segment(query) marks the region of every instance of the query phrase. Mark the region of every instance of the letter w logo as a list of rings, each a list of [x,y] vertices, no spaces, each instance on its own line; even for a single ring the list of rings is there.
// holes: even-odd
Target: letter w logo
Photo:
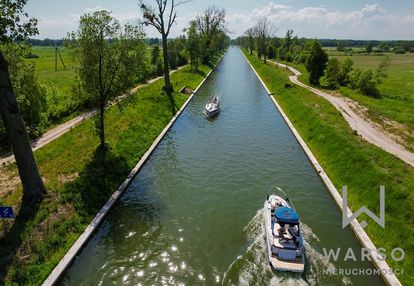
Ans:
[[[378,217],[372,212],[364,206],[362,207],[349,217],[348,218],[347,211],[348,207],[347,200],[347,186],[343,186],[342,191],[343,195],[342,210],[342,227],[344,228],[363,213],[366,213],[370,217],[378,224],[383,228],[385,228],[385,187],[380,185],[380,217]],[[359,224],[364,228],[369,224],[364,220]]]

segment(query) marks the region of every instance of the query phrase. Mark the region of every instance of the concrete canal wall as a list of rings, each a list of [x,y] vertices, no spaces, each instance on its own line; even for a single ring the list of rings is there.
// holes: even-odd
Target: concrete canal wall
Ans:
[[[43,284],[45,286],[54,285],[69,266],[86,243],[101,223],[106,215],[116,202],[126,190],[136,175],[158,145],[176,121],[200,88],[216,67],[221,62],[222,57],[209,72],[183,105],[177,112],[159,135],[127,177],[123,183],[119,187],[111,196],[109,199],[96,215],[80,236],[53,270]]]
[[[302,148],[332,196],[341,212],[342,210],[342,198],[334,185],[305,142],[295,128],[281,107],[271,93],[262,79],[242,51],[240,51],[253,70],[265,89],[270,98],[276,107],[298,142]],[[374,264],[380,271],[383,278],[386,283],[393,286],[402,285],[391,269],[385,261],[378,259],[380,256],[378,250],[358,221],[356,219],[351,222],[351,227],[357,238],[361,243],[364,248],[370,249],[372,254],[371,257]],[[349,218],[352,214],[352,211],[347,207],[347,214]]]

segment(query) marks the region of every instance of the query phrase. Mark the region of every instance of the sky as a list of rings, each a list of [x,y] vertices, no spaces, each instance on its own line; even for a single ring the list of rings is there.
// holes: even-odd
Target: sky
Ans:
[[[285,0],[275,1],[253,0],[193,0],[177,7],[177,22],[171,29],[170,37],[181,35],[191,19],[208,7],[213,5],[226,10],[226,22],[232,39],[240,36],[260,18],[267,17],[276,29],[276,35],[282,38],[288,29],[294,29],[294,34],[300,37],[315,38],[376,40],[414,40],[414,0],[340,0]],[[58,0],[29,0],[25,10],[31,17],[38,18],[39,39],[48,38],[56,39],[65,37],[68,32],[75,31],[78,27],[80,15],[103,9],[112,11],[112,15],[122,23],[138,24],[143,15],[139,12],[138,0],[72,0],[68,1]],[[148,37],[159,37],[156,30],[146,26],[145,31]],[[153,0],[146,0],[145,3],[150,4],[156,2]]]

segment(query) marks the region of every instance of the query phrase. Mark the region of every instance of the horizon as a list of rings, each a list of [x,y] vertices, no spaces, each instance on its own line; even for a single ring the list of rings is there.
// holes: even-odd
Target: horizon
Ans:
[[[414,11],[414,3],[407,1],[395,1],[391,3],[385,0],[367,1],[352,0],[347,2],[322,0],[296,1],[291,0],[271,1],[241,1],[229,0],[220,2],[215,0],[211,1],[200,0],[189,2],[179,6],[177,10],[177,20],[171,31],[170,38],[175,38],[183,34],[183,30],[195,16],[210,6],[215,6],[226,11],[226,21],[230,38],[234,39],[240,36],[260,18],[267,17],[277,29],[276,37],[283,37],[287,29],[294,29],[294,34],[301,38],[308,38],[346,40],[384,41],[395,41],[414,40],[411,29],[414,24],[414,16],[406,11]],[[138,1],[132,0],[120,0],[115,4],[109,1],[90,0],[86,1],[75,0],[67,3],[57,3],[51,0],[41,0],[37,1],[29,1],[26,9],[30,17],[38,18],[39,33],[33,39],[62,39],[70,32],[78,29],[79,17],[84,14],[99,10],[109,10],[122,23],[139,24],[139,20],[142,16],[138,6]],[[159,36],[155,30],[149,27],[143,27],[147,38],[155,38]],[[145,2],[151,5],[151,0]]]

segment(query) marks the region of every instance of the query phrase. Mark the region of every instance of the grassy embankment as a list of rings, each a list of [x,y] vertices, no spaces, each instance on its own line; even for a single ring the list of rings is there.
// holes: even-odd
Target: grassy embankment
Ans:
[[[35,64],[36,73],[40,82],[47,90],[47,96],[48,116],[50,125],[46,128],[49,129],[74,117],[89,109],[89,106],[85,106],[84,103],[85,99],[79,96],[79,91],[72,91],[76,86],[76,64],[69,54],[68,50],[63,47],[59,47],[59,51],[65,66],[64,67],[58,55],[57,59],[57,71],[55,71],[55,47],[46,47],[34,46],[32,49],[34,54],[38,55],[38,58],[27,59]],[[147,47],[145,54],[148,59],[151,57],[151,47]]]
[[[377,86],[381,94],[381,98],[374,98],[366,96],[348,87],[341,87],[337,90],[341,95],[346,96],[358,102],[368,108],[366,114],[370,119],[379,124],[391,132],[401,136],[405,141],[405,146],[413,151],[414,147],[414,81],[414,53],[401,54],[387,53],[378,55],[374,54],[355,54],[351,56],[347,56],[342,52],[328,50],[328,54],[332,57],[337,57],[341,63],[348,57],[354,62],[354,67],[364,70],[369,69],[376,70],[385,57],[389,56],[391,63],[388,70],[388,76]],[[299,65],[295,65],[303,74],[300,79],[306,83],[307,81],[307,73],[304,67]],[[322,88],[325,82],[321,80]],[[396,124],[390,123],[390,120]]]
[[[387,248],[387,263],[393,268],[404,269],[404,274],[398,277],[404,285],[414,285],[414,215],[414,169],[390,154],[364,141],[351,130],[347,123],[337,110],[328,102],[322,98],[304,89],[290,83],[288,77],[289,73],[285,69],[277,68],[272,64],[264,64],[255,56],[251,56],[245,53],[248,58],[277,100],[302,137],[306,142],[335,185],[340,193],[343,185],[348,185],[348,205],[355,211],[363,205],[378,214],[379,210],[379,185],[384,185],[386,189],[386,228],[384,229],[374,223],[369,223],[366,230],[376,246]],[[390,257],[390,251],[396,247],[404,248],[406,255],[402,262],[394,262]],[[364,213],[359,219],[370,220]],[[287,83],[291,87],[284,87]]]
[[[106,131],[110,152],[105,157],[96,151],[99,142],[93,118],[84,122],[51,143],[35,152],[37,162],[48,191],[47,195],[34,216],[19,224],[8,235],[0,240],[0,284],[39,285],[63,256],[107,199],[118,187],[172,117],[189,96],[175,92],[172,99],[162,92],[163,80],[159,80],[154,83],[141,89],[119,104],[108,109],[106,115]],[[12,205],[18,210],[22,193],[15,163],[0,168],[0,173],[9,183],[17,182],[9,191],[0,193],[0,205]],[[200,73],[191,73],[188,66],[170,77],[176,91],[185,85],[194,89],[208,72],[210,67],[200,66]]]

